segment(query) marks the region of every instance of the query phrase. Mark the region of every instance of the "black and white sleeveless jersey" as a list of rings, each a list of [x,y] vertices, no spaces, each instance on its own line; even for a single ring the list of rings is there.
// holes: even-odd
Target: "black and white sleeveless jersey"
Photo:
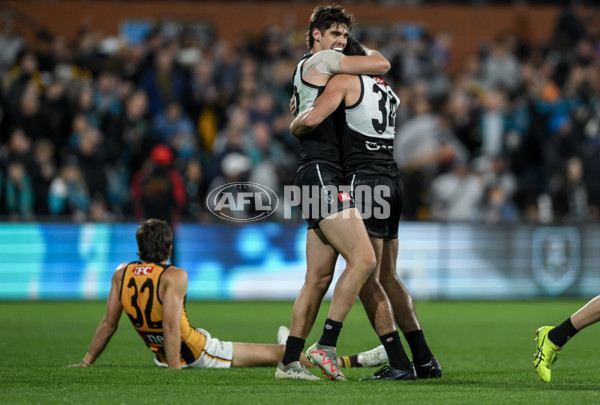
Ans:
[[[329,163],[337,167],[341,168],[341,136],[343,133],[343,108],[340,106],[335,112],[328,117],[310,133],[304,135],[300,138],[301,148],[299,160],[299,170],[307,163],[314,161],[320,161]],[[302,77],[302,71],[304,64],[313,54],[307,54],[299,63],[294,71],[293,80],[295,99],[295,103],[298,114],[311,107],[316,99],[324,90],[326,86],[316,86],[305,81]]]
[[[386,172],[393,174],[397,173],[396,165],[393,155],[393,142],[395,134],[395,122],[396,110],[400,103],[400,99],[390,87],[378,76],[359,75],[361,86],[361,93],[358,101],[353,105],[345,107],[345,128],[343,144],[343,167],[346,174],[358,170],[377,173]]]

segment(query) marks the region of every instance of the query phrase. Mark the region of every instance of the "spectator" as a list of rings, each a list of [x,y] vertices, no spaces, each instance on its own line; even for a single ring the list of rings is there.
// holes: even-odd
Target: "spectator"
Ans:
[[[394,143],[394,156],[401,170],[406,189],[413,190],[405,195],[403,214],[406,220],[426,219],[427,215],[423,211],[427,205],[428,193],[431,182],[435,176],[451,167],[455,159],[467,161],[467,154],[465,148],[456,138],[449,128],[449,122],[433,113],[429,102],[421,96],[414,103],[416,115],[399,128]]]
[[[485,157],[490,157],[500,155],[504,153],[505,145],[505,137],[508,127],[507,103],[505,93],[499,90],[491,90],[482,94],[483,100],[479,120],[481,139],[481,147],[480,154]]]
[[[435,50],[432,47],[431,39],[428,32],[421,32],[416,37],[409,40],[404,48],[403,63],[402,72],[403,70],[403,82],[408,83],[412,83],[418,79],[424,79],[429,80],[433,79],[437,72],[439,62],[436,58]]]
[[[185,189],[183,180],[180,174],[171,167],[173,160],[173,153],[166,145],[160,144],[153,148],[146,165],[135,174],[132,183],[132,195],[135,207],[135,211],[137,219],[152,218],[162,219],[173,225],[178,222],[185,202]]]
[[[21,96],[19,111],[18,114],[15,118],[14,125],[19,127],[30,137],[34,140],[41,139],[48,139],[52,141],[56,139],[55,133],[52,133],[52,128],[48,119],[40,108],[40,102],[41,102],[39,94],[33,86],[29,86]]]
[[[35,191],[35,197],[34,212],[39,217],[43,217],[49,215],[48,199],[50,186],[52,181],[55,177],[57,172],[54,157],[54,146],[48,139],[41,139],[35,142],[34,148],[33,163],[30,171],[31,175],[33,188]]]
[[[224,125],[226,114],[226,109],[229,102],[225,94],[217,85],[214,66],[212,59],[205,58],[197,64],[192,73],[191,84],[191,89],[190,112],[192,120],[198,124],[200,145],[206,150],[211,150],[217,137],[217,131]]]
[[[577,16],[574,7],[570,5],[564,5],[556,21],[553,41],[556,47],[562,50],[567,49],[581,39],[586,33],[586,28],[581,18]]]
[[[279,168],[285,165],[285,159],[290,157],[285,154],[281,145],[273,136],[271,132],[271,126],[266,122],[257,121],[253,126],[253,141],[248,149],[248,156],[252,162],[253,167],[248,178],[252,182],[256,182],[268,187],[280,196],[283,196],[283,187],[280,181]]]
[[[122,64],[120,73],[123,80],[138,83],[146,72],[148,66],[151,62],[151,52],[148,51],[147,43],[141,42],[137,43],[127,44],[122,50]]]
[[[461,143],[467,150],[470,156],[476,156],[480,150],[481,144],[481,134],[478,123],[476,114],[476,110],[472,105],[471,100],[467,93],[461,89],[455,89],[450,94],[445,106],[445,110],[448,118],[451,131],[453,132]]]
[[[214,45],[215,63],[215,71],[219,73],[216,77],[218,87],[221,89],[228,100],[233,100],[239,91],[241,65],[238,54],[231,44],[221,41]]]
[[[584,222],[588,219],[589,207],[589,200],[588,193],[584,179],[583,165],[580,159],[576,157],[572,157],[567,161],[562,173],[554,175],[550,183],[550,189],[552,198],[554,202],[554,212],[563,222],[570,223],[580,223]]]
[[[195,154],[196,150],[196,131],[190,118],[184,112],[181,105],[174,101],[167,104],[165,111],[158,114],[154,119],[153,124],[161,142],[164,143],[174,150],[177,155],[183,158],[188,158]]]
[[[33,53],[23,50],[18,56],[16,63],[7,74],[3,77],[3,85],[7,102],[7,110],[11,117],[17,117],[21,109],[21,103],[24,94],[28,89],[38,93],[41,86],[41,76],[38,67],[37,59]]]
[[[73,161],[69,161],[60,169],[59,174],[50,185],[48,201],[50,214],[55,216],[68,215],[76,222],[82,222],[86,220],[90,203],[90,197],[84,177],[78,165]]]
[[[501,89],[505,89],[509,92],[515,91],[519,85],[520,69],[520,64],[514,54],[515,50],[511,48],[511,43],[508,37],[504,36],[496,40],[493,44],[490,54],[484,58],[482,69],[484,83],[488,90]]]
[[[237,152],[230,152],[221,161],[221,174],[213,179],[208,188],[209,193],[223,185],[231,183],[247,181],[249,173],[252,167],[250,159],[246,156]],[[232,209],[228,206],[224,206],[222,210],[228,217],[242,219],[248,218],[251,212],[249,206],[244,205],[238,209]],[[236,187],[231,190],[233,201],[237,200],[237,194],[239,191]],[[209,207],[214,206],[214,201],[208,201]]]
[[[20,128],[14,128],[11,132],[8,143],[5,148],[7,160],[19,161],[29,165],[33,157],[32,146],[32,139]]]
[[[246,149],[248,145],[247,139],[250,137],[249,133],[250,129],[248,121],[248,111],[238,106],[229,111],[229,120],[225,129],[219,132],[217,141],[212,152],[214,157],[213,162],[213,168],[212,176],[215,177],[222,173],[222,161],[229,153],[238,153],[246,156]]]
[[[493,186],[487,190],[484,203],[483,212],[483,219],[486,224],[515,223],[518,219],[518,211],[516,205],[510,200],[507,197],[504,190],[499,186]]]
[[[43,97],[40,110],[42,115],[48,118],[48,124],[51,132],[55,138],[51,139],[54,148],[55,158],[63,158],[66,154],[68,142],[68,137],[70,133],[71,127],[69,112],[70,106],[67,96],[67,81],[57,77],[53,77],[47,87]]]
[[[83,175],[91,197],[93,197],[97,194],[102,195],[106,195],[107,183],[106,169],[107,163],[102,142],[103,136],[97,128],[87,128],[78,134],[76,147],[73,156],[78,163]]]
[[[8,164],[5,188],[6,202],[6,206],[9,216],[12,221],[31,221],[34,217],[34,204],[35,196],[31,178],[28,173],[25,164],[19,161],[10,161]]]
[[[196,158],[192,158],[187,161],[184,177],[184,181],[186,196],[186,202],[184,210],[184,215],[188,218],[192,219],[196,221],[201,221],[204,207],[204,200],[206,195],[207,187],[205,175],[205,171],[200,160]]]
[[[495,156],[488,160],[478,162],[485,165],[480,175],[484,188],[488,190],[495,188],[500,188],[504,197],[509,200],[513,199],[517,190],[517,179],[511,171],[505,158],[501,156]]]
[[[272,95],[268,93],[264,92],[260,92],[255,98],[249,111],[249,115],[250,121],[254,123],[258,121],[263,121],[269,124],[274,120],[276,115],[276,111],[274,99]]]
[[[145,74],[141,81],[141,86],[147,94],[149,106],[148,111],[150,116],[154,117],[166,108],[169,102],[174,102],[183,103],[186,95],[185,93],[188,85],[184,76],[179,70],[173,59],[173,50],[166,46],[158,51],[155,57],[155,60],[149,71]]]
[[[33,46],[34,53],[39,64],[39,68],[41,72],[49,73],[53,71],[56,62],[52,50],[53,35],[49,31],[45,29],[39,29],[35,34],[35,38]]]
[[[284,157],[282,148],[279,142],[273,138],[271,127],[268,122],[262,121],[257,121],[252,126],[252,139],[248,148],[248,154],[254,166],[264,161],[270,161],[273,163],[279,163]]]
[[[111,70],[102,70],[98,76],[96,85],[93,90],[93,104],[95,109],[98,113],[100,118],[100,122],[104,122],[111,116],[117,116],[121,113],[122,107],[119,91],[119,79]]]
[[[89,124],[95,128],[99,128],[101,123],[101,114],[94,104],[94,91],[91,84],[83,84],[79,89],[77,96],[75,108],[72,116],[81,115],[85,117]]]
[[[121,161],[130,174],[137,172],[142,166],[144,162],[157,140],[150,122],[147,117],[148,105],[148,99],[145,93],[140,90],[135,90],[127,99],[125,103],[125,109],[121,115],[110,120],[107,126],[106,149],[110,161]]]
[[[96,71],[102,64],[102,57],[97,50],[101,39],[100,33],[92,30],[87,26],[83,26],[79,31],[78,44],[76,53],[74,56],[74,61],[77,66],[86,71],[92,74],[97,73]]]
[[[459,159],[454,162],[452,172],[444,173],[434,179],[431,185],[431,205],[432,219],[439,221],[476,221],[479,217],[484,195],[484,189],[479,177],[472,172],[465,161]]]

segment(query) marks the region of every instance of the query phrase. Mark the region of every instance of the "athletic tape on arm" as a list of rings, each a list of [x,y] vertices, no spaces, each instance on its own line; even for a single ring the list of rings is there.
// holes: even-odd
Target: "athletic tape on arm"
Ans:
[[[340,66],[341,60],[344,55],[340,52],[333,50],[325,50],[316,53],[306,61],[305,66],[304,64],[303,74],[308,74],[311,70],[316,69],[323,74],[327,74],[331,75],[341,73],[341,68]]]

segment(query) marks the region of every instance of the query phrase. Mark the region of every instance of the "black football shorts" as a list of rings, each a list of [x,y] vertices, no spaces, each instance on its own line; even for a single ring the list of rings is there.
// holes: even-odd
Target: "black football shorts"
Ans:
[[[343,172],[341,169],[329,164],[313,162],[305,165],[298,170],[295,180],[295,185],[301,196],[300,201],[300,206],[303,218],[308,222],[308,229],[314,229],[318,228],[320,221],[329,216],[356,206],[349,194],[349,186],[345,185]]]
[[[387,239],[397,239],[398,235],[399,223],[402,212],[403,204],[403,184],[400,176],[364,174],[359,171],[348,176],[347,181],[350,185],[351,189],[351,194],[360,213],[364,221],[368,234],[373,237]]]

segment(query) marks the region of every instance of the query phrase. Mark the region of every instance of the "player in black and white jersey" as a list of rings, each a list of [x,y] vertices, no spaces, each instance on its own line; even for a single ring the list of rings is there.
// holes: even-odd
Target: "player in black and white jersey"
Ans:
[[[276,378],[309,379],[316,378],[298,363],[306,338],[311,330],[317,315],[321,301],[332,280],[338,253],[346,259],[346,268],[336,284],[329,313],[320,339],[308,349],[306,356],[332,380],[345,380],[344,375],[334,366],[337,362],[336,345],[343,321],[352,307],[361,288],[372,272],[377,262],[365,228],[359,214],[347,193],[339,192],[345,178],[341,164],[341,135],[343,131],[343,116],[341,112],[326,118],[301,140],[301,151],[295,184],[303,189],[309,188],[318,202],[313,213],[310,209],[302,212],[308,223],[306,248],[307,256],[307,272],[305,282],[295,302],[289,336],[287,340],[285,353],[275,373]],[[317,6],[310,18],[307,42],[311,53],[300,61],[294,73],[295,104],[299,113],[309,108],[332,76],[341,73],[357,74],[361,73],[382,74],[391,68],[389,62],[376,51],[368,51],[366,56],[344,56],[341,52],[345,46],[348,33],[355,20],[340,6]],[[302,195],[310,200],[312,196]]]
[[[373,274],[360,292],[360,298],[378,334],[383,330],[395,329],[387,316],[374,316],[383,299],[378,294],[379,282],[383,286],[393,308],[395,319],[403,332],[413,354],[414,368],[406,356],[393,358],[387,349],[390,366],[379,371],[371,379],[404,379],[441,377],[441,366],[429,349],[417,318],[411,296],[398,278],[396,272],[396,263],[398,248],[398,230],[402,207],[403,188],[398,169],[393,157],[392,145],[395,134],[395,112],[401,101],[380,76],[354,75],[337,75],[328,82],[325,90],[317,99],[310,108],[299,114],[291,126],[294,135],[303,136],[317,126],[340,106],[344,106],[346,123],[343,140],[343,165],[346,178],[355,201],[361,212],[377,258],[377,265]],[[350,38],[345,52],[360,52],[360,45]]]

